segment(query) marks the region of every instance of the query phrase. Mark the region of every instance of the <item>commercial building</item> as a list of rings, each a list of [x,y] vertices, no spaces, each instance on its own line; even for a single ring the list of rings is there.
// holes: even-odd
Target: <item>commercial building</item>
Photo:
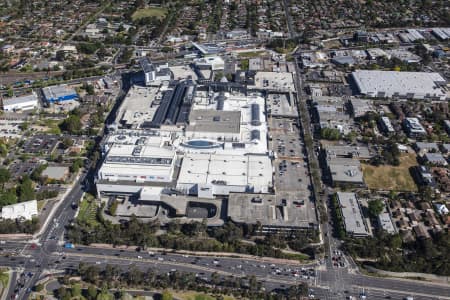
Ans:
[[[375,111],[375,108],[373,104],[373,101],[364,99],[354,98],[350,98],[349,102],[353,116],[357,118],[360,117],[364,116],[366,113]]]
[[[64,85],[51,86],[42,88],[42,90],[45,100],[50,103],[67,101],[68,100],[74,100],[78,99],[78,95],[75,90],[67,85],[63,84]]]
[[[413,72],[382,71],[370,70],[358,70],[352,73],[352,77],[360,93],[369,97],[390,98],[392,97],[410,99],[434,99],[445,100],[446,94],[441,87],[446,84],[446,80],[439,73]]]
[[[426,135],[426,131],[419,121],[418,118],[405,118],[403,122],[403,125],[406,132],[409,137],[414,138],[420,137]]]
[[[341,145],[333,145],[325,144],[321,146],[325,152],[327,159],[342,158],[351,158],[361,160],[368,160],[374,156],[370,152],[368,147],[366,146]]]
[[[98,172],[96,184],[99,196],[116,195],[132,195],[140,201],[151,201],[162,202],[164,197],[169,195],[192,196],[202,199],[212,199],[235,192],[244,193],[270,193],[273,189],[273,178],[272,155],[268,149],[268,131],[265,110],[265,99],[257,94],[248,95],[232,89],[226,83],[198,89],[189,81],[183,81],[175,85],[165,84],[158,87],[147,87],[142,92],[157,90],[147,101],[138,101],[134,105],[127,96],[118,113],[124,115],[118,119],[124,124],[123,119],[129,109],[135,114],[149,112],[147,117],[133,120],[131,129],[117,128],[110,132],[102,146],[104,160]],[[182,207],[182,199],[177,202],[177,207]],[[135,106],[141,111],[137,112]]]
[[[228,31],[226,34],[226,38],[229,39],[246,39],[250,37],[250,36],[247,30],[243,29],[233,29],[235,30]]]
[[[141,127],[144,128],[159,128],[164,125],[184,125],[188,120],[191,107],[195,91],[195,85],[190,81],[184,81],[173,86],[170,86],[164,90],[162,98],[151,122],[144,122]]]
[[[335,158],[327,160],[327,162],[331,182],[333,186],[341,186],[339,185],[348,186],[364,186],[363,174],[360,162],[358,160],[346,158]]]
[[[159,85],[163,81],[168,81],[172,79],[172,74],[167,64],[152,64],[148,57],[142,57],[139,62],[145,78],[145,85],[149,86],[154,84]]]
[[[1,212],[1,218],[3,219],[24,220],[30,220],[38,215],[37,202],[36,200],[30,200],[32,201],[23,202],[11,205],[3,206]]]
[[[186,128],[186,137],[189,139],[210,139],[226,141],[233,141],[239,140],[240,136],[241,112],[239,111],[230,111],[210,110],[204,109],[206,110],[193,110],[190,115],[189,124]]]
[[[402,49],[393,49],[391,50],[386,50],[386,52],[390,57],[399,59],[400,60],[407,63],[419,63],[421,60],[420,56],[417,55],[409,51]]]
[[[268,156],[248,154],[244,156],[240,155],[211,154],[195,153],[186,153],[183,159],[177,183],[177,189],[182,191],[187,194],[194,195],[205,198],[211,198],[216,195],[227,195],[231,192],[243,192],[268,193],[272,185],[272,163]]]
[[[37,95],[33,92],[33,93],[29,95],[12,98],[3,99],[3,109],[5,112],[18,111],[32,110],[38,108],[38,99]]]
[[[343,222],[344,228],[347,234],[354,237],[366,237],[370,235],[368,231],[367,226],[363,219],[362,213],[357,199],[355,193],[343,192],[337,192],[336,195],[339,205],[339,210],[341,211]]]
[[[195,95],[188,123],[185,130],[185,137],[180,140],[180,149],[184,152],[209,152],[229,154],[236,154],[257,153],[267,155],[268,149],[268,145],[267,141],[268,135],[267,123],[265,111],[265,99],[256,95],[247,96],[238,92],[231,93],[227,92],[206,93],[205,91],[198,91]]]
[[[174,178],[175,167],[177,158],[175,151],[169,148],[158,147],[154,147],[146,145],[135,145],[113,144],[106,154],[103,163],[98,172],[97,179],[97,190],[99,195],[111,193],[114,194],[131,194],[139,192],[145,186],[170,186]]]
[[[192,42],[192,46],[202,55],[206,56],[211,55],[216,55],[220,53],[225,51],[225,48],[216,44],[210,43],[202,43],[204,44]]]
[[[346,101],[340,97],[321,96],[313,97],[314,110],[315,114],[314,116],[315,120],[314,121],[319,124],[321,129],[327,128],[336,129],[342,134],[348,134],[353,130],[354,126],[354,122],[346,108]]]
[[[225,62],[224,61],[221,57],[217,56],[209,56],[207,57],[201,58],[196,60],[195,63],[196,67],[200,69],[207,69],[213,71],[219,70],[223,70],[225,66]]]

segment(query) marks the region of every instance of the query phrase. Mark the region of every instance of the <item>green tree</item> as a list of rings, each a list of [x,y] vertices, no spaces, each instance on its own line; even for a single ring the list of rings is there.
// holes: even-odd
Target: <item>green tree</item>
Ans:
[[[341,138],[341,134],[339,130],[338,129],[330,128],[322,128],[320,132],[320,134],[322,139],[333,140],[338,140]]]
[[[59,127],[60,127],[61,130],[72,134],[79,134],[81,130],[82,126],[80,117],[78,115],[72,114],[62,122]]]
[[[78,284],[74,284],[71,289],[71,293],[73,297],[77,297],[81,296],[82,288],[81,290],[81,285],[77,283]]]
[[[29,124],[28,122],[24,122],[20,124],[19,127],[22,131],[24,131],[28,129],[29,128]]]
[[[66,149],[72,146],[73,146],[74,142],[72,138],[68,137],[64,137],[62,141],[62,146],[63,144],[64,149]]]
[[[85,89],[87,94],[90,95],[94,95],[95,92],[94,87],[93,85],[85,83],[83,86],[83,89]]]
[[[4,185],[4,184],[10,180],[10,174],[9,170],[5,169],[7,168],[0,167],[0,184]]]
[[[91,300],[96,299],[98,293],[97,289],[94,285],[90,285],[87,290],[87,295],[89,297],[87,298]]]
[[[22,179],[17,191],[18,193],[19,202],[29,201],[30,200],[34,200],[35,198],[35,194],[32,181],[27,175],[22,178]]]
[[[10,86],[7,90],[7,93],[8,97],[12,97],[14,94],[13,90]]]
[[[78,158],[74,160],[70,168],[70,171],[73,173],[77,173],[82,166],[83,164],[83,160],[80,158]]]
[[[13,204],[17,203],[17,196],[16,191],[14,188],[2,192],[0,195],[0,206],[4,206]]]
[[[368,203],[368,209],[370,214],[374,217],[376,217],[383,211],[384,207],[384,203],[382,200],[378,199],[374,200],[373,200]]]
[[[114,200],[111,205],[109,209],[109,211],[110,215],[115,216],[116,214],[117,209],[118,205],[118,201]]]

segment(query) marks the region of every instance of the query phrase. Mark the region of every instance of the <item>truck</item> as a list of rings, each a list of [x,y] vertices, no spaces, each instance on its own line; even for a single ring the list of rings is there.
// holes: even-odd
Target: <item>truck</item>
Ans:
[[[74,249],[75,247],[73,243],[65,243],[64,248],[70,249]]]

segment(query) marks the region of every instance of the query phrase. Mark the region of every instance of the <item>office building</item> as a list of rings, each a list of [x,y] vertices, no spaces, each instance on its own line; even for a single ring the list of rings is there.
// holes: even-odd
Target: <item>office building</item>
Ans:
[[[145,78],[145,86],[154,85],[159,85],[163,81],[170,81],[172,77],[172,74],[167,64],[153,64],[148,57],[142,57],[139,62]]]
[[[364,182],[362,169],[359,161],[355,159],[345,158],[332,158],[327,160],[328,170],[329,168],[329,174],[331,178],[331,182],[333,186],[364,186]]]
[[[343,192],[337,192],[336,196],[342,216],[344,228],[347,234],[354,237],[366,237],[370,235],[368,231],[367,226],[364,221],[360,207],[357,199],[355,193]]]

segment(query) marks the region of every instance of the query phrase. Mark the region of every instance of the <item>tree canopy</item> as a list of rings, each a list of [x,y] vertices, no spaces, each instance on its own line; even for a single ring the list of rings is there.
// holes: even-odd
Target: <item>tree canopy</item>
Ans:
[[[383,211],[384,207],[384,203],[382,200],[378,199],[377,199],[369,202],[368,203],[368,209],[370,214],[374,217],[376,217]]]

